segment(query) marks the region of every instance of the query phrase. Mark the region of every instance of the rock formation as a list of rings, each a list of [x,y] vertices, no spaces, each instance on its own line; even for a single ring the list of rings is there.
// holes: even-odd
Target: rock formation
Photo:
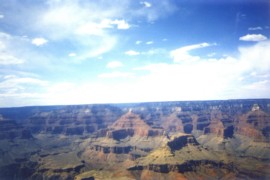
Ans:
[[[175,112],[168,116],[163,119],[163,122],[162,127],[168,132],[184,132],[184,129],[182,121],[177,115],[179,114]]]
[[[235,127],[235,130],[236,134],[239,134],[250,138],[255,141],[260,142],[269,142],[270,140],[270,131],[269,133],[270,127],[270,114],[268,114],[261,110],[257,104],[255,104],[250,111],[245,114],[241,115]]]
[[[270,99],[256,99],[254,100],[200,101],[165,102],[101,105],[54,106],[34,107],[0,108],[0,179],[112,179],[254,179],[269,179],[270,149]]]
[[[195,138],[191,135],[179,133],[170,137],[167,143],[161,147],[153,151],[148,155],[137,160],[137,164],[129,168],[130,171],[135,171],[141,175],[139,176],[145,176],[144,173],[146,171],[151,171],[157,173],[167,173],[169,178],[169,173],[174,173],[176,176],[187,177],[187,179],[191,171],[194,173],[192,178],[198,179],[202,175],[207,179],[224,177],[225,175],[230,173],[235,174],[234,171],[235,167],[229,162],[225,162],[225,159],[220,158],[217,154],[206,149],[199,145]],[[207,174],[202,171],[207,171],[211,171],[212,174]],[[201,174],[196,176],[196,173]]]
[[[110,138],[118,139],[123,139],[127,137],[128,136],[142,136],[140,137],[149,136],[154,136],[162,134],[162,131],[153,129],[142,120],[139,115],[135,114],[130,111],[122,116],[115,122],[110,126],[111,131],[109,131],[107,132],[107,136]]]
[[[28,130],[17,124],[15,121],[11,120],[4,119],[3,116],[0,115],[0,140],[5,140],[3,139],[12,140],[16,138],[29,139],[33,138],[31,132]]]

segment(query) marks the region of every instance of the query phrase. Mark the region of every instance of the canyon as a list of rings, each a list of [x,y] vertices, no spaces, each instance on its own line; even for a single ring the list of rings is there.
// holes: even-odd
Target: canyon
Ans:
[[[72,179],[81,180],[104,179],[141,179],[145,180],[156,179],[264,179],[270,179],[270,99],[244,99],[240,100],[192,101],[113,104],[68,105],[62,106],[44,106],[0,108],[0,179]]]

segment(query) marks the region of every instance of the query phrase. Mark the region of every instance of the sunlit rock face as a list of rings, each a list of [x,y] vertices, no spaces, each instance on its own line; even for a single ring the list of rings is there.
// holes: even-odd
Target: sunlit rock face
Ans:
[[[140,136],[147,136],[149,131],[152,128],[144,122],[139,116],[139,115],[134,114],[131,111],[124,115],[115,122],[114,122],[110,128],[113,129],[112,133],[117,139],[121,139],[116,137],[118,133],[120,136],[122,131],[122,134],[126,133],[126,136],[131,136],[135,135]],[[121,132],[119,133],[116,132]]]
[[[224,161],[224,157],[220,156],[216,153],[209,150],[199,145],[195,138],[191,135],[180,133],[174,135],[169,137],[168,141],[158,148],[149,153],[147,156],[137,159],[136,165],[129,168],[130,171],[135,172],[142,178],[146,177],[145,176],[145,172],[152,172],[152,177],[158,173],[167,174],[169,179],[171,173],[175,174],[175,177],[180,176],[188,178],[192,178],[188,176],[190,176],[191,172],[195,174],[191,175],[196,179],[202,176],[205,178],[223,177],[227,174],[231,174],[232,177],[235,177],[234,167],[231,163]],[[208,174],[204,171],[211,171],[213,174]]]
[[[162,134],[162,131],[158,130],[152,128],[141,119],[139,115],[135,114],[130,111],[131,112],[126,113],[110,126],[110,129],[112,129],[112,131],[108,132],[109,136],[110,136],[117,139],[122,139],[128,136],[143,136],[141,137],[148,136],[156,136]]]
[[[0,179],[107,179],[155,179],[159,178],[170,179],[269,179],[270,149],[270,100],[263,100],[200,101],[168,102],[98,105],[54,106],[11,108],[0,108]]]

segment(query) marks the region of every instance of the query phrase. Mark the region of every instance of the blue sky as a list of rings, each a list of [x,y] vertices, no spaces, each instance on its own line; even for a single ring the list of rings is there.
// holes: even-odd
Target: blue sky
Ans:
[[[14,0],[0,0],[0,107],[15,106],[69,104],[109,103],[134,102],[163,101],[201,100],[252,98],[270,98],[270,8],[269,1],[265,0],[252,1],[248,0],[207,1],[197,0],[153,0],[149,1],[125,0]]]

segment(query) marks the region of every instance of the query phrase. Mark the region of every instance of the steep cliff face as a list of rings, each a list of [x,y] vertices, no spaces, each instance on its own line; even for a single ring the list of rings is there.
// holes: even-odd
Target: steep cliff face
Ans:
[[[204,134],[208,134],[210,133],[214,134],[219,137],[224,137],[224,132],[225,128],[221,120],[222,118],[222,113],[219,111],[212,111],[211,113],[211,117],[209,126],[207,126],[204,130]]]
[[[244,113],[242,113],[241,106],[237,111],[237,108],[232,108],[225,110],[220,107],[216,107],[208,111],[204,111],[197,115],[198,119],[192,122],[197,125],[197,129],[193,128],[192,133],[197,137],[204,138],[208,135],[212,137],[218,137],[224,139],[222,140],[230,139],[234,138],[237,134],[248,138],[252,141],[257,142],[269,142],[270,114],[268,108],[261,110],[259,105],[254,104],[249,106],[249,109],[244,107]],[[204,137],[201,135],[206,135]]]
[[[28,129],[33,133],[41,133],[58,134],[73,135],[77,135],[90,134],[102,128],[106,128],[107,126],[112,124],[122,113],[120,109],[115,107],[109,106],[94,106],[88,105],[90,106],[71,106],[63,107],[60,109],[44,112],[38,112],[33,115],[28,119],[26,124]]]
[[[82,155],[86,161],[90,164],[96,164],[92,166],[97,166],[101,167],[107,164],[107,168],[114,168],[115,165],[124,166],[120,164],[125,164],[127,160],[132,164],[136,158],[144,156],[152,150],[162,144],[167,138],[162,135],[163,131],[153,129],[142,120],[139,115],[138,115],[130,111],[123,115],[117,120],[107,129],[103,132],[97,132],[98,136],[88,145]],[[106,133],[106,136],[103,135]]]
[[[170,132],[184,132],[184,127],[181,119],[177,116],[179,112],[176,112],[172,113],[172,114],[168,116],[163,118],[162,127],[163,127],[165,131]]]
[[[61,106],[10,108],[0,108],[0,161],[0,179],[19,177],[27,179],[72,179],[76,178],[81,179],[85,178],[94,179],[173,179],[177,178],[182,179],[250,179],[269,179],[270,144],[269,140],[270,124],[270,100],[232,100],[228,101],[195,101],[129,104]]]
[[[199,178],[199,176],[196,176],[196,173],[208,178],[221,177],[226,173],[234,173],[234,166],[227,162],[226,164],[225,159],[221,158],[217,154],[206,149],[199,145],[195,138],[191,135],[185,134],[177,134],[170,137],[167,143],[166,143],[161,147],[155,150],[150,153],[145,157],[139,158],[136,165],[129,168],[130,172],[131,171],[141,172],[140,176],[145,176],[144,171],[151,171],[157,173],[162,173],[166,173],[167,177],[170,178],[170,173],[174,173],[179,176],[183,177],[188,178],[190,172],[195,172],[192,178]],[[207,174],[206,169],[212,172],[212,174]]]
[[[204,146],[213,150],[221,152],[225,152],[239,156],[251,157],[264,160],[267,159],[269,160],[270,155],[269,134],[269,121],[270,123],[269,113],[265,112],[261,110],[259,105],[255,104],[254,105],[250,105],[249,109],[245,113],[241,113],[237,112],[232,114],[231,112],[223,113],[222,114],[218,113],[218,116],[211,116],[211,122],[207,128],[206,126],[204,133],[198,136],[197,137],[198,142]],[[231,123],[226,123],[230,121],[223,117],[226,116],[230,118]]]
[[[129,112],[121,117],[115,122],[114,122],[110,128],[113,129],[112,133],[113,137],[117,137],[117,135],[122,136],[124,135],[122,134],[128,134],[125,136],[135,136],[133,135],[142,136],[148,136],[151,127],[144,122],[139,116],[135,114],[130,111],[131,112]]]
[[[128,136],[142,136],[140,137],[149,136],[153,136],[160,135],[162,134],[162,130],[157,130],[152,128],[141,119],[139,115],[135,114],[130,111],[129,112],[120,117],[119,119],[112,124],[109,129],[113,129],[110,131],[109,130],[107,136],[113,138],[118,139],[122,139]]]
[[[254,104],[254,108],[253,106],[252,110],[245,114],[240,116],[238,121],[235,127],[235,130],[236,134],[239,134],[250,138],[255,141],[260,142],[269,142],[270,140],[270,132],[269,134],[270,126],[270,114],[265,113],[264,111],[260,110],[258,104],[256,107]]]
[[[30,131],[17,124],[15,121],[11,120],[4,119],[0,114],[0,140],[6,139],[8,140],[12,140],[16,138],[29,139],[33,138],[33,137]]]
[[[0,109],[4,117],[12,120],[16,120],[19,124],[22,123],[25,128],[35,134],[42,133],[72,135],[88,135],[99,130],[109,128],[118,119],[130,109],[139,117],[128,117],[138,119],[144,120],[136,123],[143,127],[124,132],[124,128],[120,128],[121,124],[115,125],[120,127],[113,129],[116,131],[113,134],[114,137],[131,133],[135,130],[135,134],[148,135],[155,135],[160,134],[156,130],[171,132],[179,132],[192,133],[197,136],[204,134],[214,134],[219,137],[228,138],[232,138],[235,133],[241,135],[250,137],[257,141],[264,141],[269,139],[269,132],[270,126],[266,123],[269,121],[270,103],[266,100],[237,100],[233,101],[179,102],[151,103],[114,105],[94,105],[72,106],[35,107],[31,108],[4,109]],[[136,124],[128,124],[129,121],[125,122],[127,126],[133,126]]]

